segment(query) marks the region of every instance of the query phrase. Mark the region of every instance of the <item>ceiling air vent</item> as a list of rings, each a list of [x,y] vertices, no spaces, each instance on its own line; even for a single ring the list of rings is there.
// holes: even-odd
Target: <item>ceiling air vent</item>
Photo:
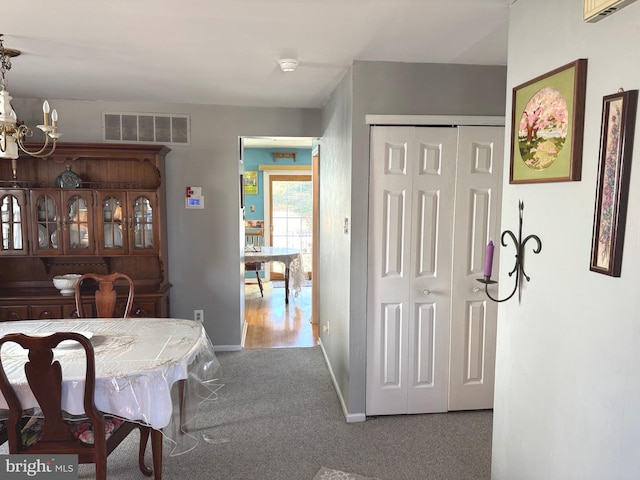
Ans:
[[[636,0],[584,0],[584,21],[593,23],[597,22],[621,9],[626,6],[634,2]]]
[[[103,113],[103,130],[104,140],[108,142],[176,144],[186,145],[190,144],[190,116],[184,115],[139,113]]]

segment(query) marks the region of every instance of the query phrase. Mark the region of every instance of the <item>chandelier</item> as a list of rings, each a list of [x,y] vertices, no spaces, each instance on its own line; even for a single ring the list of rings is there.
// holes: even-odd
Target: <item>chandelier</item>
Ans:
[[[43,107],[44,119],[43,124],[36,127],[46,134],[44,143],[39,150],[31,151],[25,145],[25,140],[33,136],[33,131],[18,119],[10,103],[12,98],[6,89],[7,85],[6,74],[11,68],[11,58],[19,55],[21,51],[4,47],[2,34],[0,34],[0,142],[0,158],[12,159],[13,180],[16,181],[16,168],[15,161],[21,151],[30,156],[41,158],[51,155],[55,149],[57,140],[61,135],[57,129],[58,114],[55,109],[51,111],[48,101],[44,100]]]

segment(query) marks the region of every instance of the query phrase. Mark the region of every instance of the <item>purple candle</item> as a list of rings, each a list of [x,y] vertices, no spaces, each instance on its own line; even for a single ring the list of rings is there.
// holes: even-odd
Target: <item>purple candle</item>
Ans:
[[[486,247],[485,263],[484,268],[484,277],[491,277],[492,271],[492,266],[494,250],[494,243],[490,240]]]

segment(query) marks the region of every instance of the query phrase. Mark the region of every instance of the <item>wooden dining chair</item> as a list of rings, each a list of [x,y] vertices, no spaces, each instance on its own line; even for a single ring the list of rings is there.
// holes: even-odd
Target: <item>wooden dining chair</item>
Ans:
[[[25,356],[24,371],[29,388],[40,406],[42,416],[32,417],[26,426],[22,425],[23,409],[15,386],[9,381],[5,371],[4,363],[0,356],[0,389],[9,407],[7,430],[10,454],[76,454],[80,464],[95,464],[96,480],[106,480],[107,456],[135,429],[139,427],[141,440],[138,455],[139,468],[146,477],[154,472],[144,464],[144,455],[150,428],[114,417],[107,417],[96,408],[94,400],[95,382],[95,359],[93,346],[87,338],[76,332],[58,332],[47,336],[36,337],[20,333],[8,334],[0,339],[0,352],[5,344],[13,341],[28,352],[28,360]],[[63,412],[62,405],[62,357],[55,360],[53,349],[64,340],[77,341],[84,350],[86,366],[83,400],[85,414],[82,419],[72,418]]]
[[[116,314],[117,291],[113,288],[116,281],[125,281],[128,285],[128,289],[127,300],[121,316],[125,318],[131,317],[131,312],[134,295],[134,281],[126,274],[117,272],[109,274],[86,273],[79,278],[75,288],[75,297],[77,314],[79,318],[93,317],[102,318],[120,317],[120,313]],[[94,293],[94,300],[95,302],[92,313],[88,315],[83,305],[82,298],[82,290],[85,280],[92,280],[96,282],[97,286]]]
[[[257,247],[262,247],[264,244],[264,233],[262,229],[258,230],[245,230],[245,248],[248,248],[252,246]],[[245,271],[255,271],[261,295],[263,298],[263,288],[261,276],[261,273],[264,269],[264,264],[260,262],[245,262]]]
[[[0,422],[0,445],[4,444],[7,440],[7,427],[6,429],[7,420],[5,419],[1,419]]]

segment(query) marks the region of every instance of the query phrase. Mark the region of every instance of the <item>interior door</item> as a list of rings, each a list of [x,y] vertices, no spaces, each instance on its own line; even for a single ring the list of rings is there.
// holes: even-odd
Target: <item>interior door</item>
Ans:
[[[457,149],[457,129],[451,128],[371,127],[371,144],[369,227],[369,245],[366,415],[441,412],[448,409],[450,311],[451,305],[451,276],[453,215]]]
[[[481,284],[475,280],[482,276],[485,247],[490,238],[499,246],[504,127],[469,127],[447,128],[415,127],[372,127],[371,136],[367,353],[367,415],[410,413],[426,413],[453,410],[493,408],[497,304],[487,299]]]
[[[504,140],[504,127],[459,127],[458,158],[454,235],[454,252],[452,290],[451,345],[449,393],[449,410],[486,409],[493,408],[494,379],[497,320],[497,304],[489,300],[484,292],[484,286],[475,280],[482,277],[486,244],[491,238],[499,249],[501,192]],[[494,254],[494,271],[498,271],[499,253]]]

